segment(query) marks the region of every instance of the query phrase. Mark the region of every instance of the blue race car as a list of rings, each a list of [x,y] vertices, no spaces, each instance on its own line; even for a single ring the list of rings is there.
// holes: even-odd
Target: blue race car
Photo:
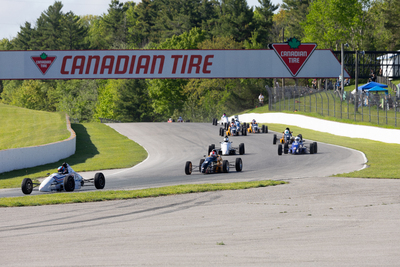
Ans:
[[[306,140],[303,140],[301,135],[298,135],[292,144],[287,143],[281,144],[278,145],[278,155],[282,155],[282,151],[285,154],[306,154],[308,151],[311,155],[317,153],[317,142],[313,142],[308,145],[310,146],[306,146],[305,141]]]

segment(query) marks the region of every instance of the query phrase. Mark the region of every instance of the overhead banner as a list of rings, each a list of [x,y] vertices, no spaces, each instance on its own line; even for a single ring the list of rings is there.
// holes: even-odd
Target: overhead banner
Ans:
[[[274,46],[274,49],[254,50],[91,50],[69,51],[0,51],[0,80],[15,79],[145,79],[216,78],[337,78],[341,72],[340,63],[330,50],[316,50],[311,53],[300,49],[290,52],[279,46]],[[350,78],[346,71],[345,77]]]

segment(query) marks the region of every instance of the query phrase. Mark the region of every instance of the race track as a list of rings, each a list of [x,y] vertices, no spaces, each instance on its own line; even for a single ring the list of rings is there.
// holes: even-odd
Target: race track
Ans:
[[[318,143],[318,154],[293,156],[289,155],[277,156],[277,146],[272,145],[272,133],[233,137],[234,144],[245,143],[246,154],[242,156],[244,167],[241,173],[231,172],[227,174],[204,175],[198,174],[184,175],[184,165],[187,160],[196,162],[205,154],[209,143],[219,143],[218,128],[209,124],[183,123],[134,123],[130,124],[110,124],[114,128],[143,146],[149,151],[149,159],[132,168],[121,170],[106,170],[106,189],[143,188],[175,184],[224,182],[275,179],[290,181],[284,185],[243,190],[210,192],[151,198],[75,204],[9,208],[0,208],[0,255],[4,266],[276,266],[396,266],[400,260],[399,195],[400,180],[341,178],[327,175],[361,169],[365,160],[361,153],[339,147]]]
[[[237,157],[241,157],[243,162],[243,172],[237,173],[232,167],[229,173],[206,175],[194,172],[191,176],[184,173],[184,168],[186,161],[191,161],[194,166],[199,165],[199,161],[206,154],[210,144],[215,144],[217,148],[222,139],[218,134],[220,126],[214,126],[210,123],[116,123],[107,125],[143,146],[148,152],[148,157],[145,161],[130,169],[118,170],[102,170],[106,177],[106,185],[105,190],[126,189],[134,189],[193,183],[204,183],[246,181],[271,179],[287,181],[291,179],[306,177],[320,177],[362,169],[366,160],[361,152],[318,142],[318,153],[313,155],[309,154],[301,155],[277,155],[277,145],[272,145],[273,132],[230,137],[236,147],[241,143],[245,143],[245,155],[229,156],[222,157],[233,163]],[[0,190],[0,197],[20,196],[24,195],[20,189]],[[86,178],[94,177],[95,172],[81,173]],[[81,191],[95,190],[94,187],[83,187]],[[31,195],[42,194],[34,190]],[[307,141],[307,136],[302,137]]]

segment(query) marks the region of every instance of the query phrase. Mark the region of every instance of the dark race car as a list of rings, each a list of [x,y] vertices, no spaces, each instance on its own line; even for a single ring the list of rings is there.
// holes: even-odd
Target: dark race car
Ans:
[[[283,144],[279,144],[278,147],[278,155],[287,154],[307,154],[305,153],[316,154],[317,152],[317,142],[311,142],[309,145],[305,144],[305,140],[302,139],[300,135],[295,138],[295,139],[293,143],[289,144],[288,142]]]

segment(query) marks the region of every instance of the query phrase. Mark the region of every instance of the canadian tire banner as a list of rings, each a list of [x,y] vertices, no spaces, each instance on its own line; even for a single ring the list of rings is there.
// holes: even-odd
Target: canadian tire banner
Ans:
[[[286,67],[289,71],[295,78],[307,61],[311,56],[318,44],[302,44],[295,38],[290,38],[287,43],[272,44],[273,49]]]
[[[308,58],[304,59],[304,52],[290,53],[274,43],[274,49],[246,50],[92,50],[70,51],[0,51],[0,80],[17,79],[122,79],[170,79],[203,78],[207,79],[214,78],[335,78],[339,76],[341,71],[339,62],[330,50],[305,50]],[[298,61],[301,66],[293,69],[290,64]],[[346,71],[345,78],[350,77]],[[304,51],[300,49],[296,51]]]

